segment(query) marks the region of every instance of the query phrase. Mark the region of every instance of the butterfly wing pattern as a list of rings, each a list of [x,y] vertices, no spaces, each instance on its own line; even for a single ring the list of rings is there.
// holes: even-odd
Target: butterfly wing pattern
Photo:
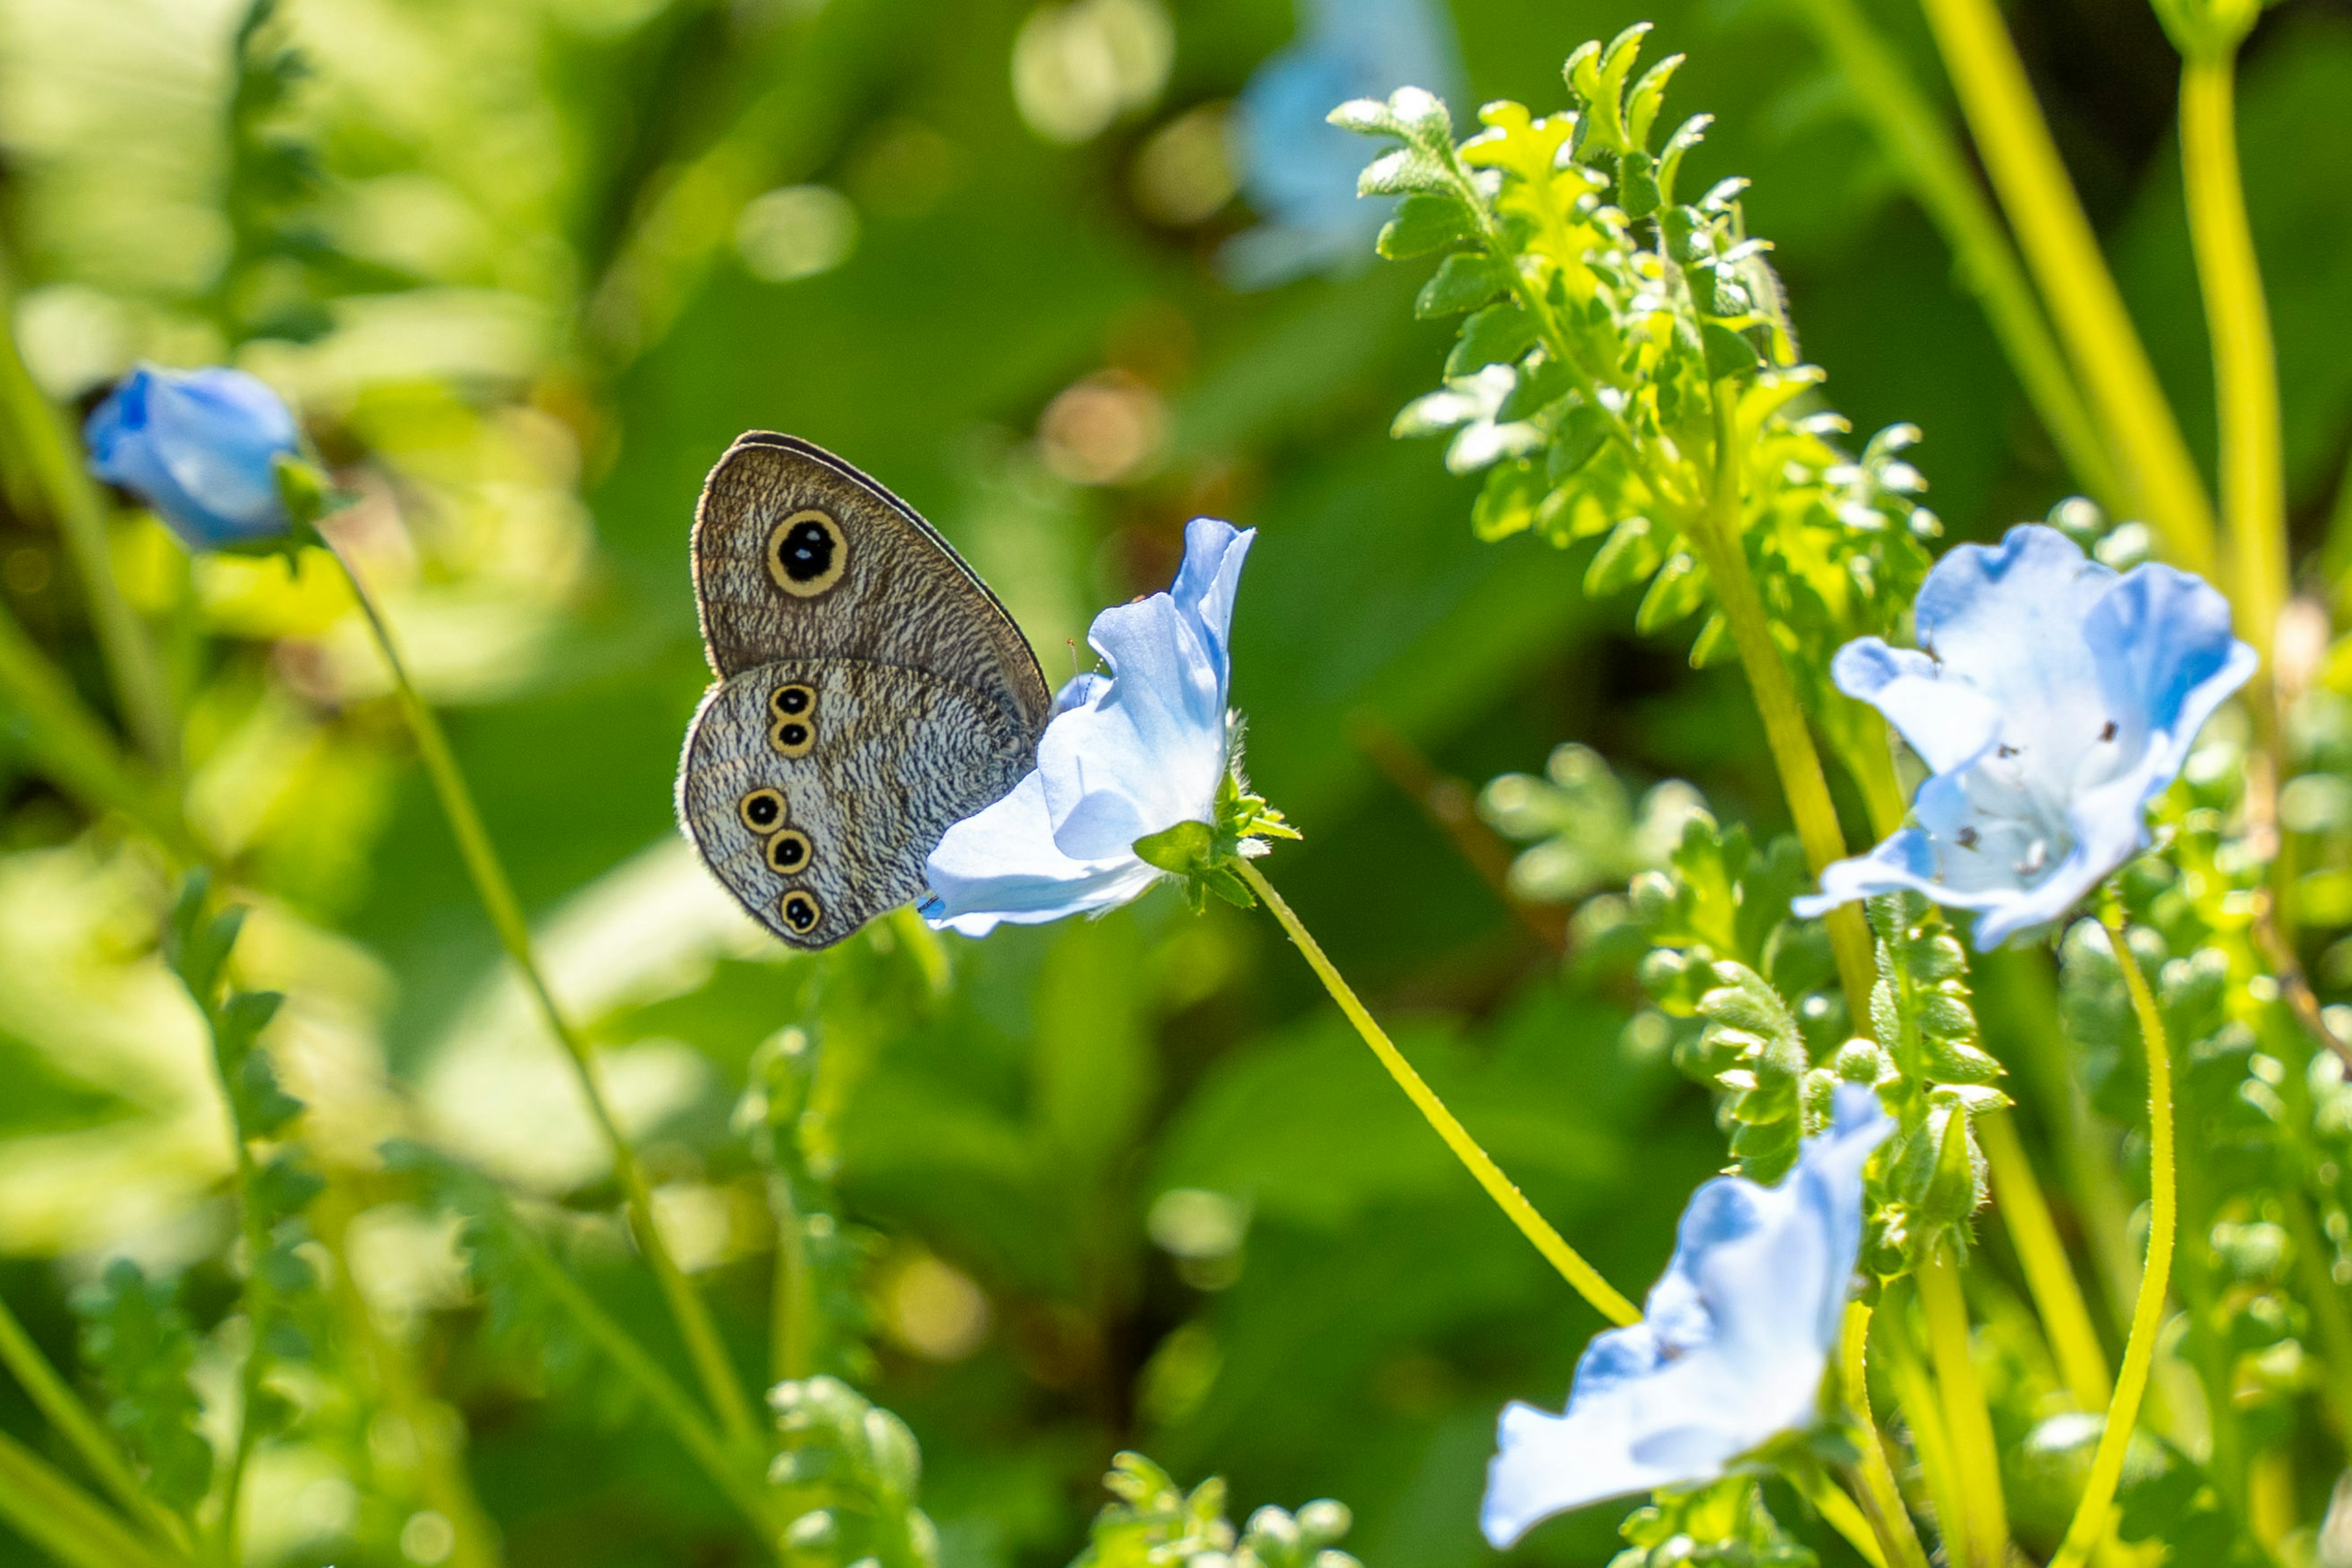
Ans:
[[[718,677],[688,730],[677,795],[680,821],[717,878],[782,941],[801,948],[824,948],[924,891],[923,862],[949,826],[1003,796],[1031,769],[1052,699],[1020,627],[951,546],[906,504],[849,464],[796,438],[757,431],[739,438],[712,470],[698,510],[693,536],[694,575],[707,653]]]

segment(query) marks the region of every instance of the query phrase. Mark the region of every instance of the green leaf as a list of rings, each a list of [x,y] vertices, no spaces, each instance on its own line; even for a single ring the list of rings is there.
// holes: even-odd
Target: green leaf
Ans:
[[[1533,315],[1515,302],[1506,300],[1477,310],[1465,321],[1457,342],[1447,361],[1444,373],[1449,378],[1468,375],[1490,363],[1512,363],[1535,345],[1539,331]]]
[[[1137,840],[1132,847],[1134,853],[1148,864],[1179,875],[1193,875],[1212,865],[1216,836],[1209,824],[1190,820]]]
[[[1456,252],[1448,255],[1416,299],[1415,310],[1423,318],[1439,317],[1474,309],[1510,288],[1513,279],[1507,264],[1482,253]]]
[[[201,1404],[188,1379],[198,1351],[198,1339],[175,1302],[176,1289],[170,1280],[148,1280],[136,1263],[118,1258],[97,1281],[76,1293],[72,1305],[81,1322],[81,1352],[109,1396],[105,1418],[142,1468],[155,1497],[174,1510],[188,1511],[206,1495],[213,1468],[213,1448],[200,1433]]]
[[[1477,237],[1478,228],[1475,213],[1454,193],[1417,191],[1404,196],[1377,238],[1378,254],[1389,259],[1404,259],[1438,250]]]
[[[1706,350],[1706,369],[1709,379],[1719,381],[1748,374],[1760,367],[1762,360],[1757,350],[1743,334],[1711,320],[1701,324],[1701,332]]]

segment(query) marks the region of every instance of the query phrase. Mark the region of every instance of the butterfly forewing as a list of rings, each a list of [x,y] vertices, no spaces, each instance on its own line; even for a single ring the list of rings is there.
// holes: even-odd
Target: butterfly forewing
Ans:
[[[739,438],[711,471],[698,510],[693,539],[694,568],[706,647],[713,668],[722,678],[780,658],[842,658],[928,670],[999,704],[1016,725],[1042,733],[1052,700],[1027,640],[997,599],[934,530],[889,491],[841,459],[794,437],[756,431]]]

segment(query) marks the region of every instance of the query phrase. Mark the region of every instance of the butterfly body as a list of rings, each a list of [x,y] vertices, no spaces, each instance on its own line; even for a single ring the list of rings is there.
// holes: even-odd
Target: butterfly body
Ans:
[[[794,437],[755,431],[738,439],[713,469],[696,513],[692,561],[706,650],[719,682],[707,694],[688,731],[677,795],[680,819],[712,873],[782,942],[803,949],[827,946],[924,891],[924,861],[949,826],[1002,798],[1033,766],[1053,700],[1024,635],[985,584],[919,515],[851,465]]]

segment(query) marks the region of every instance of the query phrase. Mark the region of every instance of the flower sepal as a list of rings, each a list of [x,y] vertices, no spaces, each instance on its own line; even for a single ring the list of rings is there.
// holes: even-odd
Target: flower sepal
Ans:
[[[1183,879],[1186,900],[1196,914],[1203,910],[1211,892],[1239,908],[1254,908],[1257,900],[1234,868],[1242,861],[1266,854],[1269,838],[1298,839],[1301,836],[1261,796],[1249,793],[1234,773],[1228,771],[1217,792],[1215,823],[1187,821],[1134,841],[1131,848],[1139,860]]]

